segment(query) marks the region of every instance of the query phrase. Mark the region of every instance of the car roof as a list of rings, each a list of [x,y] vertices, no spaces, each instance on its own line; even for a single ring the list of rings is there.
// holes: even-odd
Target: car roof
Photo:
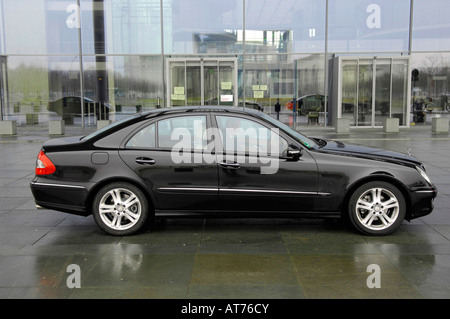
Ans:
[[[140,113],[142,116],[151,117],[162,115],[171,114],[181,113],[200,112],[219,112],[232,113],[251,114],[256,115],[261,112],[261,111],[250,108],[230,106],[178,106],[174,107],[170,107],[160,108]]]
[[[109,134],[114,131],[119,130],[129,125],[132,123],[158,117],[163,115],[180,114],[194,112],[222,112],[236,114],[251,114],[255,116],[261,117],[262,112],[261,111],[250,108],[227,106],[182,106],[178,107],[171,107],[159,108],[144,112],[134,114],[129,117],[124,118],[100,129],[84,137],[86,141],[90,140],[95,141]]]

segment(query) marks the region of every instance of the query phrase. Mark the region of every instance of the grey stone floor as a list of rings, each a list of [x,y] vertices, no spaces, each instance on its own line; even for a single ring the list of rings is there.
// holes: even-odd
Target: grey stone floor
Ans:
[[[349,134],[337,134],[331,129],[320,127],[303,127],[308,135],[337,139],[346,142],[381,147],[406,153],[409,147],[413,154],[424,162],[429,174],[439,190],[433,213],[410,223],[405,222],[397,232],[388,237],[368,237],[355,232],[352,228],[337,220],[309,219],[261,219],[167,220],[158,222],[149,230],[132,237],[112,237],[101,232],[91,217],[81,217],[48,210],[36,210],[29,186],[34,173],[35,159],[43,141],[49,138],[45,127],[19,127],[17,137],[0,137],[0,298],[37,298],[50,299],[83,298],[222,299],[226,298],[301,299],[343,299],[376,298],[385,299],[450,298],[450,138],[448,134],[438,135],[431,133],[430,125],[404,129],[398,133],[384,134],[381,129],[352,129]],[[369,277],[368,266],[374,264],[380,267],[380,288],[369,288],[367,284]],[[72,278],[68,266],[74,264],[80,267],[80,288],[69,288],[66,282]],[[68,128],[65,135],[86,134],[90,129]]]

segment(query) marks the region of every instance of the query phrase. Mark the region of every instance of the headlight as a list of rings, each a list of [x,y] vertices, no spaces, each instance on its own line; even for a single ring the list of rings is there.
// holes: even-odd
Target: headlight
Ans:
[[[432,183],[430,179],[424,170],[420,167],[416,166],[417,171],[418,171],[423,178],[431,185]]]

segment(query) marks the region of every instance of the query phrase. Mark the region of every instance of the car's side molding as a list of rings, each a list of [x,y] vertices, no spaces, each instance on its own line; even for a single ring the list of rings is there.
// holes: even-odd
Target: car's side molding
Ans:
[[[39,182],[31,182],[31,185],[36,186],[56,187],[63,188],[71,188],[82,189],[86,189],[86,187],[82,186],[67,184],[46,183]]]
[[[156,190],[161,191],[204,191],[227,192],[238,192],[253,193],[257,193],[288,194],[310,195],[325,196],[332,196],[332,193],[318,192],[311,191],[311,192],[302,191],[282,190],[266,190],[262,189],[232,188],[219,188],[189,187],[160,187]]]
[[[241,192],[262,193],[271,193],[278,194],[282,193],[287,194],[294,194],[309,195],[328,196],[332,196],[332,194],[331,193],[313,192],[315,191],[308,192],[310,191],[302,191],[282,190],[273,190],[253,189],[229,188],[220,188],[220,191],[231,192]]]
[[[218,188],[202,187],[160,187],[156,189],[159,191],[216,191],[216,192],[220,190]]]

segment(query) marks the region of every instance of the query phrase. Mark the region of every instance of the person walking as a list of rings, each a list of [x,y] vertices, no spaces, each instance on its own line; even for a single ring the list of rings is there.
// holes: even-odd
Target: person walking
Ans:
[[[275,111],[277,114],[277,120],[279,120],[279,114],[281,107],[280,102],[279,104],[279,99],[278,99],[276,104],[275,105]]]

